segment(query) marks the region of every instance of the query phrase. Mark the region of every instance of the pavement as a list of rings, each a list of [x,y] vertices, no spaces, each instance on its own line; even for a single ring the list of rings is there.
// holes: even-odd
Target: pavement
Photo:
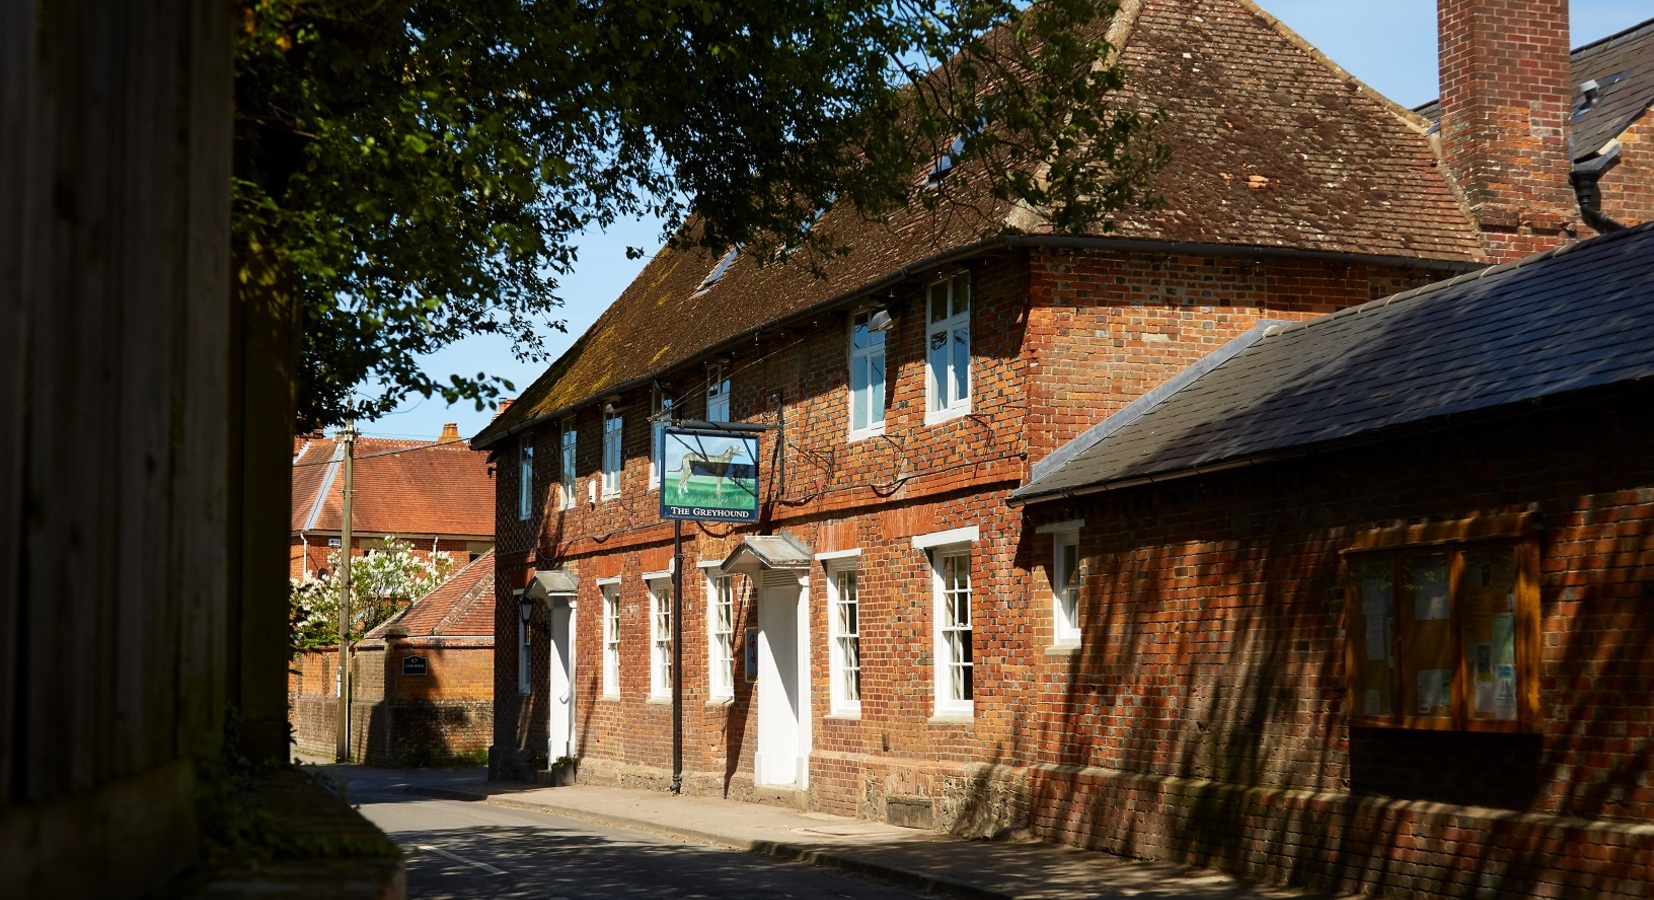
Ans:
[[[488,781],[483,769],[391,770],[329,765],[325,767],[349,789],[350,783],[432,797],[482,802],[820,865],[922,891],[971,898],[1063,900],[1082,898],[1150,900],[1328,900],[1353,897],[1247,882],[1214,870],[1124,858],[1034,841],[970,841],[940,833],[756,803],[587,784],[547,787]]]

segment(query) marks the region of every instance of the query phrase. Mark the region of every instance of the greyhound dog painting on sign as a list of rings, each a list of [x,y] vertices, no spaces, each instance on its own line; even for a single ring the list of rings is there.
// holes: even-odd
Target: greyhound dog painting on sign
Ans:
[[[662,518],[726,521],[755,521],[758,516],[758,437],[754,435],[683,430],[668,428],[662,432],[661,513]]]

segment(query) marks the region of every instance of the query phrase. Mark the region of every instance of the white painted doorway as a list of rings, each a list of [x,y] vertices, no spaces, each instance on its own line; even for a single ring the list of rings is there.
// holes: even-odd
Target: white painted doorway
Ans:
[[[561,757],[573,757],[576,752],[576,720],[573,688],[575,669],[575,605],[565,597],[552,597],[549,603],[548,616],[550,629],[548,755],[548,762],[553,762]]]
[[[755,757],[755,782],[760,785],[781,786],[804,790],[808,785],[808,756],[810,747],[807,588],[792,571],[764,572],[758,585],[758,612],[757,745]]]

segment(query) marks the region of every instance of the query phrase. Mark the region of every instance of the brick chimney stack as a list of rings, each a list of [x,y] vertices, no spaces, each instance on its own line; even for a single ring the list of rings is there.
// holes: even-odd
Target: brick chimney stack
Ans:
[[[1572,92],[1568,0],[1438,0],[1441,95],[1441,139],[1443,160],[1469,203],[1490,256],[1500,261],[1520,258],[1568,242],[1579,214],[1569,180],[1572,165],[1569,143]]]
[[[457,423],[445,423],[442,428],[441,434],[439,438],[439,442],[457,441],[461,438],[458,432]]]

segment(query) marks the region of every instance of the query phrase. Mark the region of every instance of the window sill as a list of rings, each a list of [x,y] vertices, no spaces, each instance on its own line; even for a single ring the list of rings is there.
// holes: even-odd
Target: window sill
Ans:
[[[866,429],[858,431],[851,431],[848,436],[848,442],[853,443],[878,437],[882,437],[885,433],[885,428],[881,426],[879,427]]]
[[[1071,656],[1080,652],[1083,646],[1077,641],[1063,641],[1055,643],[1045,648],[1044,655],[1051,656]]]
[[[861,722],[861,713],[859,709],[853,710],[836,710],[823,717],[825,721],[856,722]]]
[[[935,714],[926,721],[926,725],[941,725],[945,726],[958,725],[975,725],[974,712],[953,711]]]
[[[672,698],[669,696],[659,696],[651,695],[646,702],[648,705],[659,706],[665,706],[670,707],[672,704]]]
[[[926,426],[932,426],[944,423],[967,416],[971,413],[971,406],[967,403],[962,405],[943,410],[926,412],[924,421]]]
[[[621,699],[619,693],[607,693],[600,695],[597,699],[601,701],[617,702]]]
[[[725,709],[733,705],[733,696],[715,696],[705,702],[704,706],[709,709]]]

